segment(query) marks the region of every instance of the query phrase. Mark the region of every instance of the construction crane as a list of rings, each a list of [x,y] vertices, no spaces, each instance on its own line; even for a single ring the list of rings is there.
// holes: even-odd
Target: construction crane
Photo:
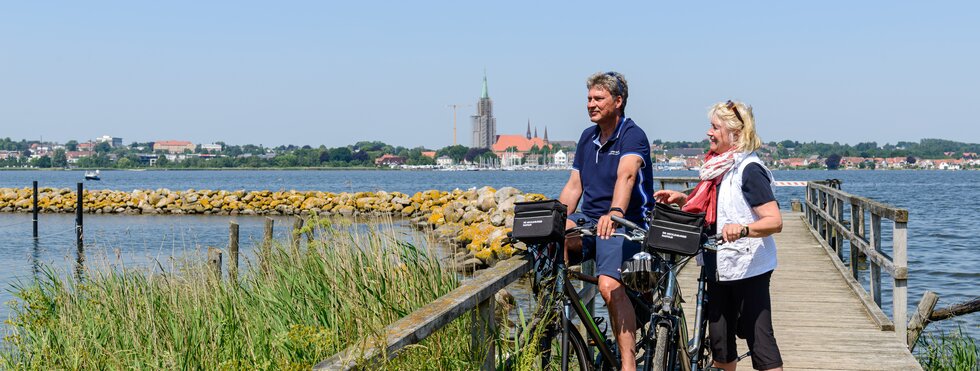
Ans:
[[[453,145],[457,145],[457,108],[464,107],[468,107],[472,106],[468,104],[467,105],[455,104],[451,104],[447,106],[453,109]]]

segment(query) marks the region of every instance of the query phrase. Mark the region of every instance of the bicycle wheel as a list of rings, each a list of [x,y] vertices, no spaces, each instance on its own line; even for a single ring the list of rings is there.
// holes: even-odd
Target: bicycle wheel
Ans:
[[[667,363],[669,359],[668,354],[669,348],[670,350],[669,326],[662,324],[657,324],[656,331],[656,340],[654,354],[652,361],[652,370],[659,371],[672,370]]]
[[[593,368],[587,352],[587,348],[585,343],[578,331],[569,330],[569,340],[568,369],[585,371],[594,369]],[[560,333],[556,332],[553,335],[542,338],[541,351],[542,370],[561,370],[561,338]]]

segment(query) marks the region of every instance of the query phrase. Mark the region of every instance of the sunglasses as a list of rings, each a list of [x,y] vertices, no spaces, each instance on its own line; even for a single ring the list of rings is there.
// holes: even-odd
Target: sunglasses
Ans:
[[[735,103],[730,100],[728,100],[726,104],[726,107],[732,111],[735,115],[738,120],[744,124],[744,121],[741,116],[735,104]]]

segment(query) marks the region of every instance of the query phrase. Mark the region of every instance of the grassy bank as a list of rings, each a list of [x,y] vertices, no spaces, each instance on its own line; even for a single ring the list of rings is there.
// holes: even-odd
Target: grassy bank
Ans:
[[[82,280],[68,273],[48,269],[33,282],[17,284],[13,289],[18,300],[12,303],[14,314],[8,323],[0,364],[5,369],[306,369],[363,337],[376,335],[383,327],[458,286],[456,274],[441,268],[437,259],[424,248],[398,241],[396,233],[389,228],[359,232],[349,227],[326,225],[310,247],[294,250],[287,244],[275,244],[263,252],[264,262],[244,263],[237,284],[225,278],[220,280],[204,265],[204,258],[163,264],[152,270],[107,265],[87,270]],[[384,366],[393,369],[468,369],[475,365],[468,339],[467,315]]]

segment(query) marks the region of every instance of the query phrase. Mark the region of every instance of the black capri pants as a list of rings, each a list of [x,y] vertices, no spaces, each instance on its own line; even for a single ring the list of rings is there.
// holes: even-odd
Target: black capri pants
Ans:
[[[771,305],[769,288],[772,271],[760,275],[735,281],[708,281],[708,299],[706,306],[709,340],[714,361],[727,363],[737,360],[736,336],[746,339],[751,355],[753,368],[759,370],[781,367],[783,363],[774,335],[771,316]]]

